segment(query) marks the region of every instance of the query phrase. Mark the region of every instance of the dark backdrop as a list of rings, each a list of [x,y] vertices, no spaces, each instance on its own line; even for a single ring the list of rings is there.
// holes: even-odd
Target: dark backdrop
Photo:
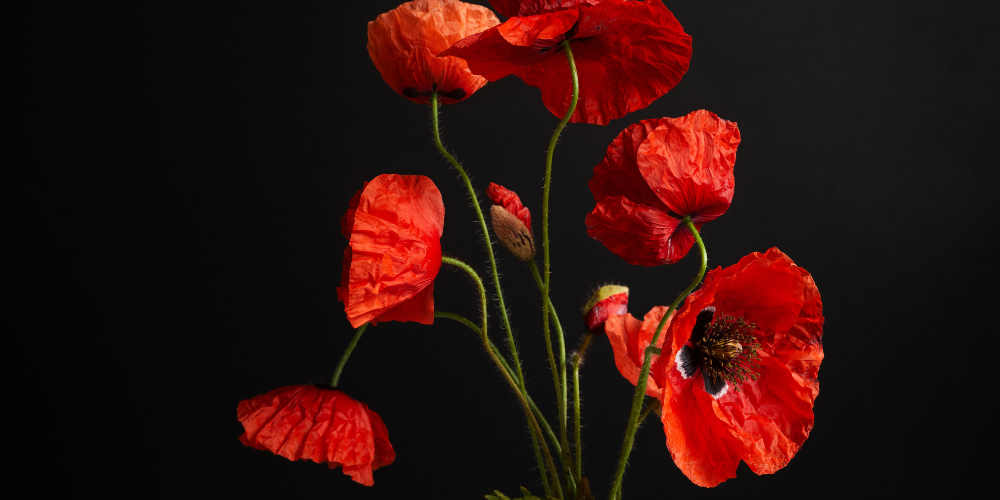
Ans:
[[[694,486],[674,467],[656,421],[640,429],[625,481],[625,495],[634,498],[826,496],[971,484],[985,465],[975,453],[993,418],[981,400],[991,381],[996,326],[991,322],[997,222],[995,140],[999,76],[995,2],[724,2],[699,0],[666,3],[694,40],[690,69],[677,87],[648,107],[604,126],[569,125],[556,151],[551,204],[553,298],[573,347],[583,326],[577,311],[594,287],[611,282],[631,287],[630,309],[636,316],[670,300],[694,276],[697,258],[658,268],[632,267],[587,236],[583,220],[594,204],[586,184],[610,141],[632,122],[708,109],[740,126],[735,198],[727,214],[703,228],[711,267],[731,265],[748,253],[776,246],[813,274],[823,297],[826,324],[815,428],[796,458],[776,474],[757,477],[742,463],[736,477],[711,490]],[[280,386],[327,381],[353,332],[336,297],[345,240],[337,225],[353,193],[379,173],[426,174],[440,187],[447,210],[443,251],[487,273],[488,266],[466,190],[430,142],[429,109],[393,93],[373,66],[366,51],[366,23],[397,5],[395,0],[372,1],[144,8],[131,16],[123,68],[135,113],[147,119],[135,142],[133,177],[147,187],[133,194],[155,203],[159,229],[136,241],[153,282],[143,324],[156,333],[151,350],[171,354],[156,377],[169,399],[145,414],[149,425],[165,438],[156,453],[171,476],[154,487],[188,487],[232,497],[404,498],[414,497],[475,498],[494,488],[513,494],[521,484],[541,493],[531,448],[518,404],[473,334],[454,322],[381,324],[367,331],[344,372],[340,388],[383,416],[397,454],[396,463],[375,472],[375,487],[365,488],[320,464],[291,461],[240,445],[236,403]],[[539,223],[545,147],[558,120],[542,106],[539,90],[513,77],[489,84],[465,102],[442,107],[442,131],[482,193],[491,180],[516,190]],[[599,338],[582,370],[585,471],[601,499],[611,480],[634,387],[617,372],[608,341]],[[540,301],[524,265],[495,246],[531,392],[549,416],[556,412],[540,329]],[[476,317],[475,291],[466,277],[444,267],[435,284],[436,308]]]

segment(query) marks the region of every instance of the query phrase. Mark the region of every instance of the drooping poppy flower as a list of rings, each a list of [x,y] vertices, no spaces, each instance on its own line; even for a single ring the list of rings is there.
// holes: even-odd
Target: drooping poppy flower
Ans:
[[[609,317],[605,324],[605,330],[613,350],[616,366],[621,374],[634,385],[636,385],[644,362],[646,348],[650,346],[651,340],[660,321],[668,308],[664,306],[657,306],[648,312],[641,321],[626,313]],[[661,398],[661,390],[663,383],[663,377],[651,370],[647,383],[646,394],[655,398]],[[655,347],[662,347],[666,336],[662,331]],[[654,363],[658,360],[659,356],[654,354],[653,359]],[[673,319],[669,318],[667,325]]]
[[[686,255],[696,240],[681,219],[688,215],[698,231],[704,223],[721,216],[729,208],[734,192],[734,164],[740,136],[736,123],[725,120],[706,110],[698,110],[683,117],[644,120],[628,127],[612,141],[602,162],[594,167],[594,176],[588,184],[598,205],[585,219],[589,235],[631,264],[649,266],[675,263]]]
[[[368,24],[368,51],[375,66],[392,89],[414,102],[428,104],[431,92],[439,92],[442,104],[449,104],[464,100],[486,84],[487,80],[471,73],[466,62],[458,57],[434,57],[437,53],[446,49],[459,40],[498,24],[499,20],[492,11],[484,7],[455,0],[416,0],[403,4],[389,12],[382,14]]]
[[[506,0],[491,2],[503,14],[512,17],[500,25],[467,37],[438,56],[459,56],[467,61],[472,72],[492,81],[514,74],[528,84],[541,89],[543,102],[548,110],[561,119],[567,113],[572,99],[571,73],[566,55],[558,45],[569,39],[579,78],[579,103],[570,121],[605,125],[611,120],[645,107],[674,87],[687,70],[691,56],[691,38],[660,0],[635,1],[619,0],[572,0],[518,1]]]
[[[604,285],[594,292],[582,309],[586,330],[592,332],[599,333],[604,331],[605,323],[609,318],[627,313],[628,296],[629,292],[628,288],[620,285]]]
[[[530,261],[535,256],[535,248],[531,228],[530,210],[523,206],[517,194],[495,183],[490,183],[486,193],[495,204],[491,208],[491,216],[493,229],[498,238],[510,252],[523,261]]]
[[[652,367],[651,376],[661,386],[662,416],[667,445],[675,463],[693,483],[710,488],[733,476],[741,459],[757,474],[771,474],[788,464],[806,440],[814,424],[813,403],[819,391],[818,371],[823,358],[822,337],[823,318],[821,297],[811,275],[775,247],[764,253],[752,253],[728,268],[709,271],[701,288],[690,295],[666,328],[661,354]]]
[[[441,252],[440,239],[443,232],[444,208],[440,192],[429,178],[417,175],[382,174],[366,184],[352,199],[341,223],[343,234],[350,240],[345,252],[341,286],[337,288],[338,300],[343,301],[348,318],[355,329],[366,322],[411,321],[432,325],[434,316],[433,282],[441,266]]]
[[[393,463],[395,454],[389,441],[387,429],[379,416],[364,404],[329,386],[300,385],[283,387],[240,402],[237,409],[238,420],[243,424],[245,432],[238,438],[244,445],[271,452],[292,460],[311,460],[318,463],[327,463],[331,469],[339,467],[356,482],[368,486],[373,486],[372,470]]]

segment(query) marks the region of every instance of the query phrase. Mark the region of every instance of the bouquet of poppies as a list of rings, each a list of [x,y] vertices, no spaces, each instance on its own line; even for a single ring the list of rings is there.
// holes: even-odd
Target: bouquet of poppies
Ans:
[[[375,66],[394,92],[430,109],[433,143],[469,191],[490,267],[481,270],[441,252],[445,210],[440,191],[429,176],[385,173],[365,183],[348,203],[340,227],[348,241],[337,295],[356,331],[328,384],[283,387],[239,403],[236,415],[246,431],[238,439],[248,446],[296,460],[306,459],[340,468],[356,482],[373,486],[373,471],[395,461],[387,427],[377,413],[337,389],[342,370],[367,327],[390,321],[433,323],[437,317],[460,322],[480,337],[487,358],[514,394],[523,412],[545,498],[588,499],[597,497],[582,469],[580,369],[588,348],[602,336],[609,341],[619,373],[636,386],[617,466],[606,497],[621,498],[623,476],[638,426],[653,413],[662,423],[669,451],[679,470],[698,486],[711,487],[733,477],[741,459],[757,474],[775,473],[792,459],[813,429],[818,370],[822,360],[822,299],[810,274],[777,248],[749,254],[732,265],[710,270],[701,226],[725,214],[734,196],[734,168],[740,137],[738,125],[704,109],[679,117],[644,120],[626,127],[610,144],[588,183],[596,204],[580,228],[631,265],[656,266],[674,264],[693,252],[701,263],[693,282],[639,319],[628,312],[629,288],[617,285],[600,286],[582,308],[583,332],[569,354],[563,324],[551,301],[549,202],[555,145],[569,122],[605,125],[662,97],[682,79],[691,57],[691,38],[660,0],[490,0],[503,22],[489,9],[455,0],[414,0],[380,16],[368,24],[368,51]],[[442,143],[439,130],[439,106],[463,102],[485,85],[511,74],[540,89],[543,104],[559,121],[546,152],[540,232],[535,234],[531,214],[514,191],[495,183],[475,187],[464,167]],[[509,319],[494,247],[497,240],[532,273],[542,305],[539,332],[543,337],[554,389],[556,415],[545,415],[535,403],[540,388],[528,388]],[[443,264],[469,274],[481,316],[472,319],[434,309],[434,280]],[[477,188],[493,202],[487,218]],[[486,498],[510,498],[496,490]],[[522,487],[521,498],[538,498]]]

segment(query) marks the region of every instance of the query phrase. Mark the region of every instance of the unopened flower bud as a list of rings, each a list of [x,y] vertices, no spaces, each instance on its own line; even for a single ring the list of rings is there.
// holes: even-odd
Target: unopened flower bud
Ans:
[[[502,243],[519,259],[525,261],[531,260],[536,253],[531,230],[531,219],[530,212],[521,202],[517,194],[497,184],[491,182],[486,192],[488,196],[495,204],[491,209],[491,213],[494,231]]]
[[[616,285],[606,285],[598,289],[591,297],[583,308],[584,322],[588,331],[603,332],[605,320],[613,316],[627,313],[628,294],[629,292],[627,287]]]
[[[511,213],[498,205],[493,205],[491,209],[492,224],[494,232],[507,249],[519,259],[523,261],[531,260],[535,254],[535,247],[531,233],[521,220]]]

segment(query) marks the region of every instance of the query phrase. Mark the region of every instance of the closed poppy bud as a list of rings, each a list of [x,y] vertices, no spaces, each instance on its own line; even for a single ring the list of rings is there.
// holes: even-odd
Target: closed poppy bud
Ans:
[[[499,240],[519,259],[523,261],[531,260],[535,254],[535,248],[531,228],[530,211],[522,204],[517,194],[495,183],[490,183],[486,193],[495,204],[491,207],[492,226]]]
[[[443,105],[463,100],[485,85],[487,81],[484,77],[472,74],[465,60],[454,56],[436,57],[437,53],[442,52],[461,39],[497,25],[499,21],[495,14],[485,7],[454,0],[418,0],[405,3],[368,23],[368,51],[375,66],[392,89],[412,101],[423,104],[428,103],[432,92],[437,92]]]
[[[625,314],[627,310],[628,296],[629,291],[627,287],[616,285],[607,285],[599,288],[591,297],[583,308],[584,322],[588,331],[603,332],[605,323],[610,317]]]

